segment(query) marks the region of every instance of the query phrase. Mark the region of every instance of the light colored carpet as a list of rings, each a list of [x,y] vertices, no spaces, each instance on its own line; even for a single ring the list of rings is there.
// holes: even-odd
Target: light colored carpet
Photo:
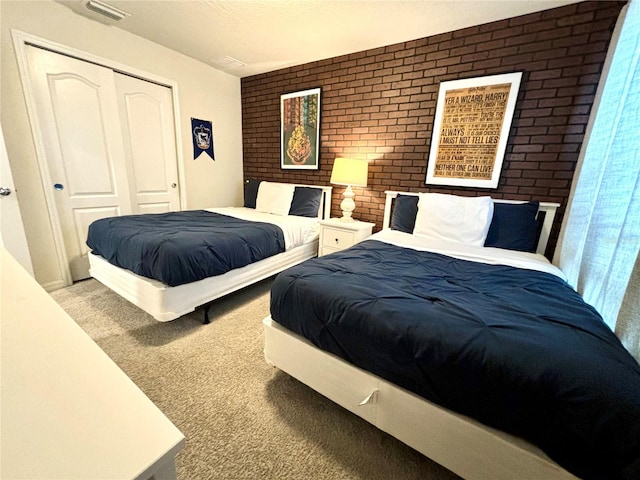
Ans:
[[[186,446],[176,459],[179,480],[238,479],[292,479],[327,480],[350,479],[382,480],[393,479],[450,480],[458,477],[292,378],[267,364],[263,356],[262,319],[269,314],[269,290],[273,279],[264,281],[215,302],[210,309],[211,325],[202,325],[202,312],[198,311],[168,323],[158,322],[91,278],[52,293],[53,297],[147,395],[186,436]]]

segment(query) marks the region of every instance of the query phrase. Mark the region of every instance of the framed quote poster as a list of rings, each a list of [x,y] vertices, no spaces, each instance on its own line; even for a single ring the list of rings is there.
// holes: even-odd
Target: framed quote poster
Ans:
[[[320,87],[308,90],[281,95],[281,169],[318,169],[319,148],[320,112]]]
[[[508,136],[512,120],[522,73],[512,73],[451,81],[441,82],[439,91],[426,179],[427,184],[489,188],[497,188]]]

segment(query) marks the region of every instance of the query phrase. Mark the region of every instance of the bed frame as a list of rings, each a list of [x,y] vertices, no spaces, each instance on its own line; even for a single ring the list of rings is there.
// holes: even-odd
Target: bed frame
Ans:
[[[568,480],[577,478],[553,461],[537,447],[517,437],[484,425],[470,418],[448,410],[353,365],[332,354],[319,349],[306,339],[277,324],[270,316],[263,320],[265,339],[264,353],[266,361],[322,394],[331,400],[396,438],[465,479],[474,480]],[[544,252],[558,203],[542,203],[539,211],[547,212],[537,252]],[[392,201],[400,192],[388,191],[385,205],[384,228],[389,226]]]
[[[102,257],[89,253],[90,275],[118,294],[154,317],[158,321],[170,321],[193,311],[199,307],[203,308],[203,323],[209,323],[208,309],[212,301],[274,275],[290,267],[316,256],[318,252],[318,239],[300,246],[241,268],[230,271],[224,274],[173,287],[168,286],[159,281],[140,276],[130,271],[111,264]],[[298,184],[294,186],[318,188],[322,190],[322,195],[318,219],[330,218],[332,187]]]

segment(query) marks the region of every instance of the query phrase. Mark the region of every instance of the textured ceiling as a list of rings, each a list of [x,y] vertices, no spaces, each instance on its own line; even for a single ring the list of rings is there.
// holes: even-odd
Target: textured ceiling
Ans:
[[[424,37],[577,2],[573,0],[494,0],[490,1],[434,0],[174,0],[102,0],[131,15],[119,22],[115,22],[86,9],[87,0],[55,0],[79,14],[133,33],[239,77],[244,77],[323,59]]]

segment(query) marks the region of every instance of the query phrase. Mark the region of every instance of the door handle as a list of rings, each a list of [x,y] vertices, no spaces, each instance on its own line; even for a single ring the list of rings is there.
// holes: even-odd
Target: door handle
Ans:
[[[0,187],[0,196],[9,196],[12,192],[12,190],[10,188],[6,187]]]
[[[177,186],[177,184],[176,183],[172,183],[171,186],[171,188],[176,188]]]

